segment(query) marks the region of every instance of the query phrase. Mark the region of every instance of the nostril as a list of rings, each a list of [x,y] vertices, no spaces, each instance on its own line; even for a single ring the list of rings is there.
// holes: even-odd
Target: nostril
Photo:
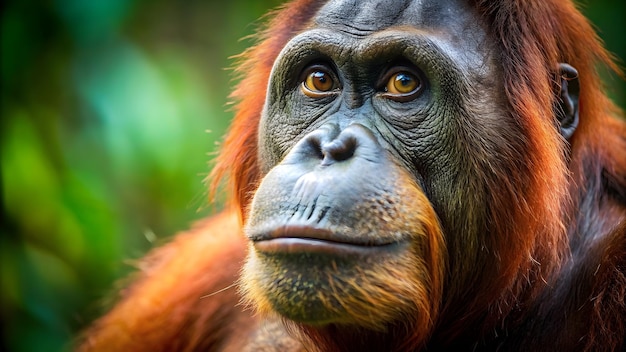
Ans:
[[[324,154],[322,148],[322,138],[319,134],[313,134],[309,136],[301,143],[294,148],[294,151],[298,154],[308,159],[323,160],[324,158]]]
[[[352,135],[340,135],[339,138],[332,141],[321,146],[321,150],[323,157],[322,165],[329,165],[334,162],[338,162],[345,161],[353,157],[357,146],[357,142],[356,138]]]

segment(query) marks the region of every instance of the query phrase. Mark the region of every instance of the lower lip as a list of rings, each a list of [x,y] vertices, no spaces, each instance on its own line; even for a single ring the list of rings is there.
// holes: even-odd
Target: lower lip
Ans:
[[[298,254],[311,253],[335,255],[366,255],[376,251],[392,249],[397,244],[392,244],[372,246],[367,246],[336,242],[317,239],[305,238],[296,238],[286,237],[284,238],[276,238],[268,240],[263,240],[254,242],[254,246],[257,251],[268,254]]]

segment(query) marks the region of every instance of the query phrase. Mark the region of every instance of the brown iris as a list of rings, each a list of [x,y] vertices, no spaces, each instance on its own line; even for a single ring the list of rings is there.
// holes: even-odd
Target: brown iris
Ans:
[[[319,97],[327,93],[332,91],[336,88],[336,84],[334,79],[332,75],[328,72],[319,68],[315,68],[310,70],[305,79],[303,83],[304,93],[310,96],[315,97]]]
[[[393,95],[407,95],[411,94],[417,90],[421,85],[419,78],[412,74],[408,72],[402,71],[394,74],[390,77],[386,85],[386,92]]]

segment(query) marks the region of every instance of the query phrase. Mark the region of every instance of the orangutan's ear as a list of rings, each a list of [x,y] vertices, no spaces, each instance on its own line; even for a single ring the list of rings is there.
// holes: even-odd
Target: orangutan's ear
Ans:
[[[560,132],[565,139],[569,141],[575,131],[579,121],[579,95],[580,87],[578,79],[578,71],[573,67],[565,63],[559,63],[558,72],[560,83],[558,96],[559,98],[556,105],[556,117],[559,123]]]

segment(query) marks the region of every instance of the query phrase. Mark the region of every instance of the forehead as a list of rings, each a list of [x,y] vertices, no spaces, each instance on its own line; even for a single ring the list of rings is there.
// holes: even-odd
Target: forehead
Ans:
[[[369,32],[378,31],[391,27],[400,26],[410,26],[422,29],[446,28],[451,32],[462,32],[477,21],[471,8],[465,1],[459,0],[329,0],[320,10],[314,20],[315,25],[335,29],[357,35],[365,35]]]
[[[358,53],[359,49],[370,48],[369,52],[376,52],[376,47],[382,49],[382,42],[376,38],[386,34],[395,33],[392,37],[397,38],[397,33],[403,32],[407,37],[418,33],[453,60],[459,68],[468,73],[483,75],[493,68],[493,51],[495,43],[489,37],[482,20],[471,5],[465,0],[329,0],[318,12],[313,19],[310,31],[321,30],[331,32],[329,38],[336,38],[340,43],[342,56]]]

